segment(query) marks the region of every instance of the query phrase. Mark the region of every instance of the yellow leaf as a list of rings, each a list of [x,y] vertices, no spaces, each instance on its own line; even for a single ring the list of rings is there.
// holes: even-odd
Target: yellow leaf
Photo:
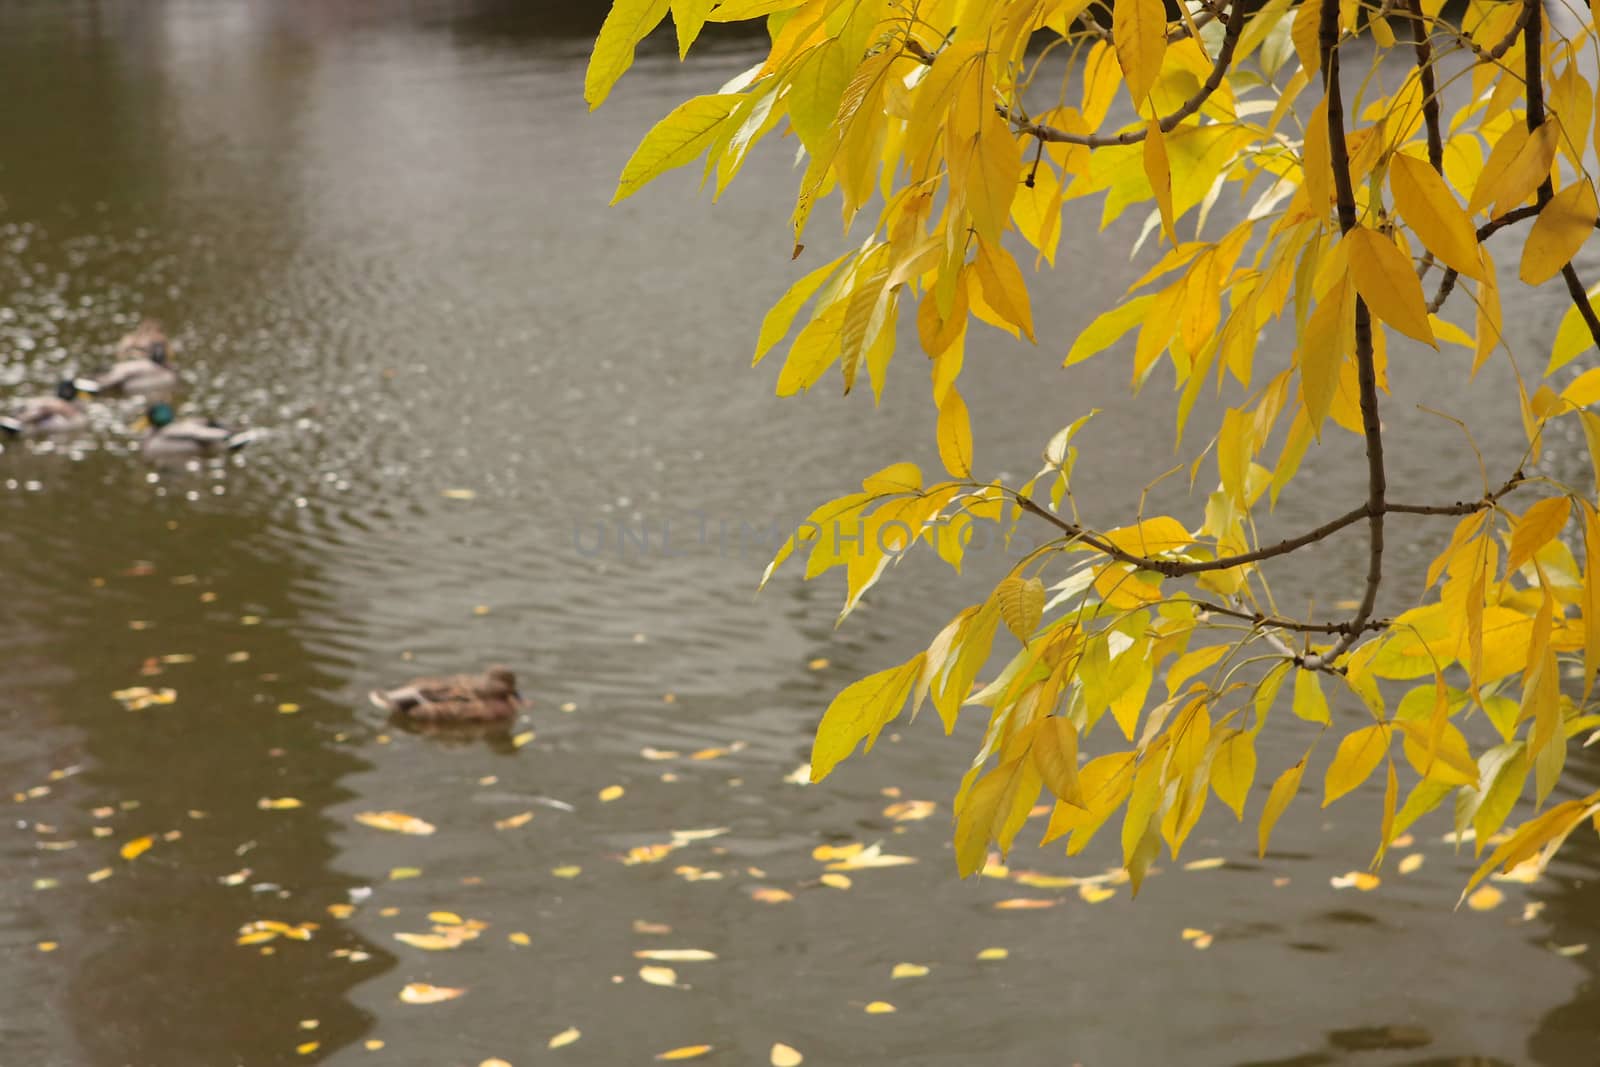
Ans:
[[[431,1004],[458,998],[467,991],[461,988],[442,987],[420,982],[414,982],[404,986],[399,995],[399,999],[408,1004]]]
[[[419,818],[397,811],[360,812],[353,817],[357,822],[375,828],[412,835],[428,835],[435,832],[435,826]]]
[[[531,937],[525,932],[519,931],[515,931],[508,934],[507,937],[510,942],[519,946],[525,947],[531,944]]]
[[[601,790],[598,794],[598,799],[602,802],[609,802],[617,799],[624,795],[624,787],[617,785],[611,785]]]
[[[654,1058],[659,1061],[680,1061],[698,1058],[703,1056],[712,1050],[712,1045],[702,1044],[676,1048],[657,1054]]]
[[[1343,739],[1326,773],[1323,807],[1356,788],[1371,774],[1388,750],[1390,738],[1389,727],[1385,724],[1374,724],[1352,732]]]
[[[257,807],[263,810],[288,810],[302,807],[302,802],[297,798],[292,797],[270,798],[258,798]]]
[[[1534,557],[1537,552],[1556,537],[1565,526],[1570,514],[1570,498],[1563,496],[1543,499],[1532,504],[1515,524],[1506,560],[1506,573],[1513,573]]]
[[[666,950],[638,950],[633,953],[635,958],[661,962],[696,962],[713,960],[717,958],[716,954],[707,950],[693,949],[670,949]]]
[[[863,480],[863,491],[874,495],[895,493],[918,492],[922,487],[922,478],[920,470],[915,463],[903,462],[888,466]],[[827,665],[827,660],[820,660],[823,666]]]
[[[1324,98],[1316,104],[1306,125],[1303,152],[1304,187],[1310,209],[1316,218],[1325,218],[1332,195],[1331,149],[1328,134],[1326,103]],[[1301,3],[1300,12],[1314,11],[1317,5]]]
[[[984,301],[1005,320],[1023,332],[1030,340],[1034,340],[1030,303],[1025,280],[1015,260],[1003,246],[992,245],[980,237],[978,254],[974,262],[977,276]]]
[[[1219,798],[1242,820],[1244,806],[1257,769],[1253,735],[1240,731],[1225,739],[1217,749],[1211,764],[1210,783]]]
[[[1098,885],[1087,884],[1079,887],[1079,896],[1086,902],[1092,904],[1103,902],[1111,898],[1116,894],[1114,889]]]
[[[527,811],[495,821],[494,826],[498,830],[514,829],[526,824],[534,817],[534,812]]]
[[[924,965],[903,962],[895,964],[891,972],[891,979],[912,978],[925,976],[930,973],[930,968]]]
[[[873,1001],[865,1006],[865,1011],[870,1014],[883,1014],[896,1012],[896,1008],[892,1004],[882,1001]]]
[[[1058,900],[1039,898],[1008,898],[995,903],[994,908],[998,910],[1039,910],[1051,908],[1058,904]]]
[[[1495,200],[1496,190],[1512,160],[1526,147],[1529,137],[1528,129],[1521,123],[1512,123],[1496,141],[1478,174],[1467,208],[1469,215],[1475,215],[1489,206]]]
[[[1135,327],[1143,324],[1152,296],[1144,295],[1132,299],[1127,302],[1097,316],[1074,341],[1062,366],[1070,366],[1087,359],[1103,351]]]
[[[1579,179],[1561,190],[1542,208],[1525,240],[1519,274],[1522,281],[1531,285],[1537,285],[1555,276],[1563,268],[1594,233],[1598,209],[1594,190],[1588,179]]]
[[[1353,337],[1354,290],[1342,279],[1332,287],[1317,304],[1301,334],[1298,357],[1303,402],[1312,433],[1318,432],[1331,407],[1337,391],[1343,362],[1353,352],[1344,345],[1346,337]]]
[[[394,934],[395,939],[419,949],[431,951],[438,951],[452,949],[458,947],[461,943],[460,939],[438,934],[420,934],[404,932],[398,932]]]
[[[981,950],[977,955],[976,959],[987,961],[1007,959],[1010,953],[1007,949],[998,947],[992,947]]]
[[[296,1046],[296,1053],[302,1055],[308,1055],[316,1051],[320,1046],[320,1042],[314,1041],[302,1043]]]
[[[1330,884],[1335,888],[1341,889],[1348,888],[1354,888],[1362,892],[1369,892],[1377,888],[1381,883],[1381,879],[1377,876],[1365,871],[1353,871],[1341,876],[1337,876],[1330,879]]]
[[[996,245],[1009,219],[1011,205],[1019,188],[1022,163],[1021,148],[1006,121],[994,110],[990,97],[992,89],[985,78],[975,76],[968,81],[978,83],[976,88],[963,88],[963,98],[976,92],[979,111],[974,132],[969,134],[952,126],[949,136],[953,139],[965,137],[965,142],[954,145],[950,153],[953,176],[958,167],[968,213],[979,236]]]
[[[1521,124],[1513,124],[1495,145],[1474,191],[1469,209],[1474,213],[1486,204],[1491,205],[1491,215],[1499,216],[1520,205],[1532,196],[1540,184],[1549,178],[1557,151],[1560,127],[1558,118],[1550,117],[1530,135]]]
[[[1053,715],[1040,720],[1034,736],[1032,752],[1034,762],[1045,787],[1061,801],[1083,809],[1086,805],[1078,773],[1078,736],[1076,728],[1068,717]]]
[[[1470,220],[1441,176],[1425,161],[1398,153],[1391,157],[1388,173],[1396,211],[1425,247],[1439,260],[1462,275],[1476,280],[1484,277],[1475,230]]]
[[[848,876],[841,873],[827,873],[820,876],[819,881],[823,884],[835,889],[848,890],[853,885],[852,881]]]
[[[772,904],[788,902],[794,899],[793,894],[781,889],[769,887],[761,887],[751,891],[751,898],[759,902]]]
[[[938,414],[936,430],[938,448],[941,459],[949,473],[956,478],[970,478],[973,455],[973,441],[968,410],[958,391],[952,386],[946,393]]]
[[[551,869],[551,873],[558,877],[570,879],[575,878],[581,873],[581,867],[574,865],[566,865]]]
[[[751,366],[758,365],[766,354],[788,331],[798,311],[832,275],[844,258],[840,256],[808,273],[793,284],[765,315],[759,334],[757,345]]]
[[[581,1038],[581,1031],[576,1028],[568,1028],[553,1036],[547,1043],[547,1048],[554,1049],[570,1045]]]
[[[1036,577],[1025,580],[1015,576],[1005,578],[997,587],[995,593],[1003,620],[1014,635],[1026,645],[1041,620],[1045,599],[1045,591],[1042,581]]]
[[[145,835],[126,842],[120,849],[121,856],[126,860],[133,860],[148,850],[153,844],[154,840],[153,835]]]
[[[632,65],[636,46],[667,16],[671,0],[615,0],[602,26],[592,52],[585,79],[584,97],[591,110],[599,107],[623,73]]]
[[[1600,515],[1586,503],[1583,508],[1585,559],[1581,602],[1585,636],[1583,701],[1587,702],[1600,666]]]
[[[1114,0],[1112,32],[1117,58],[1136,108],[1142,109],[1146,99],[1160,72],[1167,48],[1166,31],[1166,7],[1160,0]]]
[[[611,203],[615,204],[627,198],[644,185],[666,171],[689,163],[703,153],[716,139],[719,129],[742,98],[740,94],[711,94],[694,97],[675,108],[648,132],[624,167]]]
[[[1296,672],[1292,708],[1295,715],[1308,721],[1326,725],[1330,723],[1329,706],[1320,686],[1319,671],[1301,669]]]
[[[898,715],[922,666],[923,653],[904,664],[859,680],[839,693],[826,710],[818,727],[811,755],[811,782],[820,782],[864,740],[868,751],[882,727]]]
[[[1474,911],[1485,911],[1493,909],[1504,901],[1504,892],[1492,886],[1484,886],[1473,892],[1467,899],[1468,906]]]
[[[646,983],[661,986],[674,986],[677,982],[677,974],[672,968],[668,967],[648,965],[640,968],[639,973],[640,978]]]
[[[1426,301],[1411,261],[1387,236],[1359,225],[1344,236],[1349,248],[1351,276],[1359,293],[1375,316],[1409,336],[1436,347],[1428,317]]]
[[[1412,853],[1403,858],[1398,865],[1398,871],[1402,874],[1409,874],[1413,873],[1423,865],[1424,857],[1421,853]]]
[[[804,1057],[799,1051],[792,1047],[782,1043],[775,1043],[771,1048],[769,1060],[771,1067],[799,1067],[803,1062]]]
[[[690,47],[697,38],[708,16],[716,4],[714,0],[671,0],[672,15],[678,43],[680,60],[685,58]]]
[[[1158,120],[1152,117],[1146,124],[1146,137],[1143,144],[1143,165],[1156,201],[1164,232],[1170,242],[1177,243],[1173,205],[1171,172],[1164,137]]]
[[[1298,790],[1307,761],[1303,756],[1300,761],[1286,771],[1274,782],[1263,810],[1258,836],[1258,855],[1264,857],[1269,843],[1272,828],[1284,812]]]

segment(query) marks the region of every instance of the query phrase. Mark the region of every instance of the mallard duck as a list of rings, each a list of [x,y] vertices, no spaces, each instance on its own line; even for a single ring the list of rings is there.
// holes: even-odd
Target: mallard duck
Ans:
[[[418,722],[478,724],[510,721],[526,704],[518,690],[515,674],[504,666],[492,666],[484,674],[416,678],[397,688],[371,691],[369,697],[373,704],[401,719]]]
[[[208,420],[190,419],[177,420],[171,405],[163,402],[151,405],[141,421],[149,428],[140,446],[145,455],[170,457],[215,455],[240,449],[251,442],[256,436],[254,430],[236,431]]]
[[[71,380],[61,380],[53,395],[27,398],[21,401],[5,416],[0,418],[0,431],[10,436],[25,434],[70,432],[83,428],[87,423],[87,415],[76,400],[80,392]]]
[[[116,349],[117,362],[99,377],[78,379],[75,385],[86,393],[111,393],[157,395],[173,392],[179,382],[170,362],[170,344],[160,325],[153,320],[145,320],[132,332],[124,336],[118,343]]]

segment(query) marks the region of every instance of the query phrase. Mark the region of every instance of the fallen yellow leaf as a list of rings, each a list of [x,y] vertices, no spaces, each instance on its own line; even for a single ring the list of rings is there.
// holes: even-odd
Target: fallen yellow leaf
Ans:
[[[1019,884],[1027,887],[1044,889],[1069,888],[1076,886],[1080,883],[1080,879],[1072,876],[1054,876],[1032,871],[1020,871],[1012,874],[1012,880]]]
[[[873,1001],[865,1006],[865,1012],[871,1014],[877,1014],[892,1013],[898,1010],[890,1003],[882,1001]]]
[[[376,1051],[381,1049],[385,1046],[385,1042],[380,1039],[367,1039],[364,1043],[364,1048],[369,1051]]]
[[[575,878],[581,873],[581,867],[574,865],[568,865],[552,869],[552,874],[558,877],[570,879]]]
[[[1009,958],[1009,950],[1002,947],[990,947],[982,950],[978,953],[976,958],[979,960],[1001,960]]]
[[[771,1067],[799,1067],[803,1062],[804,1057],[800,1052],[792,1047],[782,1043],[775,1043],[772,1047],[770,1054],[770,1061]]]
[[[825,669],[830,666],[830,661],[826,658],[818,657],[809,661],[807,665],[810,670],[816,671]]]
[[[677,982],[677,973],[669,967],[647,965],[639,969],[639,976],[645,983],[661,986],[674,986]]]
[[[516,734],[512,740],[513,747],[519,749],[524,747],[535,739],[536,735],[534,731],[529,730]]]
[[[665,750],[647,746],[641,750],[641,756],[647,760],[658,761],[679,758],[680,754],[677,750]]]
[[[1340,889],[1352,887],[1364,892],[1370,891],[1378,887],[1381,883],[1381,878],[1368,872],[1353,871],[1341,876],[1337,876],[1330,879],[1330,884],[1335,888]]]
[[[1413,853],[1404,857],[1398,865],[1398,871],[1402,874],[1409,874],[1413,873],[1423,865],[1424,857],[1422,853]]]
[[[1079,896],[1085,901],[1091,904],[1099,903],[1109,899],[1115,895],[1115,890],[1098,885],[1085,884],[1078,887]]]
[[[600,801],[605,802],[613,801],[624,795],[624,788],[619,785],[611,785],[601,790],[598,795]]]
[[[842,845],[820,845],[813,849],[812,858],[820,862],[831,862],[847,859],[854,856],[866,847],[860,843],[850,843]]]
[[[822,874],[820,878],[821,883],[830,887],[843,890],[850,888],[853,884],[850,878],[844,874],[832,873]]]
[[[58,942],[45,940],[38,942],[36,947],[39,952],[47,953],[55,951],[59,946]]]
[[[1490,876],[1494,881],[1530,884],[1537,881],[1543,873],[1543,867],[1540,855],[1536,855],[1524,861],[1505,873],[1496,872]]]
[[[1215,869],[1224,866],[1226,861],[1224,857],[1210,857],[1191,861],[1185,863],[1182,869],[1186,871],[1197,871]]]
[[[461,943],[459,939],[437,934],[420,934],[404,932],[398,932],[393,935],[395,939],[416,948],[432,951],[438,951],[456,948]]]
[[[554,1036],[547,1042],[547,1047],[551,1049],[557,1049],[571,1044],[580,1039],[581,1031],[576,1028],[568,1028]]]
[[[308,1055],[316,1051],[320,1046],[320,1042],[314,1041],[309,1041],[296,1046],[296,1052],[301,1055]]]
[[[751,895],[754,900],[765,903],[782,903],[794,900],[793,894],[778,888],[763,887],[752,890]]]
[[[513,1067],[508,1061],[497,1057],[484,1060],[477,1067]]]
[[[508,940],[517,945],[522,946],[527,946],[531,943],[531,939],[527,933],[519,931],[508,933]]]
[[[125,860],[133,860],[151,848],[154,840],[153,835],[145,835],[129,841],[121,846],[120,853]]]
[[[1485,911],[1493,909],[1504,901],[1504,892],[1492,886],[1483,886],[1470,895],[1467,900],[1468,906],[1474,911]]]
[[[707,950],[695,949],[663,949],[659,950],[636,950],[633,954],[635,958],[666,962],[706,961],[717,959],[716,954]]]
[[[925,976],[930,972],[930,968],[924,965],[904,962],[895,964],[891,972],[891,979],[912,978]]]
[[[335,903],[327,906],[327,912],[333,917],[339,919],[349,918],[354,913],[355,909],[353,905],[346,903]]]
[[[682,1061],[701,1057],[712,1050],[712,1045],[697,1045],[680,1047],[657,1054],[654,1058],[659,1061]]]
[[[277,709],[280,714],[296,714],[302,709],[298,703],[290,702],[283,702],[279,704]]]
[[[370,827],[388,831],[420,836],[433,834],[436,829],[434,825],[414,816],[399,811],[382,811],[378,812],[361,812],[354,816],[356,821]]]
[[[936,804],[930,801],[914,800],[896,802],[888,806],[883,810],[883,815],[895,821],[911,821],[925,819],[932,815],[936,809]]]
[[[998,910],[1034,910],[1052,908],[1060,902],[1054,899],[1034,898],[1010,898],[996,902],[993,907]]]
[[[402,880],[419,877],[423,871],[419,868],[415,867],[397,867],[391,869],[388,876],[390,880]]]
[[[113,873],[112,869],[108,867],[100,869],[90,873],[86,876],[88,881],[92,883],[97,883],[111,877]]]
[[[414,982],[404,986],[399,995],[399,999],[408,1004],[432,1004],[457,998],[465,993],[466,989],[436,986],[428,983]]]
[[[663,935],[672,933],[672,927],[668,924],[652,922],[644,920],[634,920],[632,924],[633,932],[640,934],[655,935]]]
[[[1583,954],[1587,952],[1589,947],[1587,943],[1580,943],[1564,946],[1558,946],[1554,947],[1555,953],[1566,958],[1572,958]]]
[[[262,810],[284,810],[300,808],[303,802],[296,798],[292,797],[270,798],[258,798],[257,807]]]
[[[441,495],[447,499],[467,501],[473,500],[476,496],[476,492],[469,488],[448,488],[443,490]]]

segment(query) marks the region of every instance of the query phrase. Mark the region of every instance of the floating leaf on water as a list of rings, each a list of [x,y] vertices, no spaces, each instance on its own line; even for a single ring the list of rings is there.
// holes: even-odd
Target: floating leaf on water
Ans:
[[[1467,899],[1468,906],[1474,911],[1485,911],[1493,909],[1504,901],[1504,892],[1492,886],[1483,886],[1471,894]]]
[[[804,1058],[800,1052],[792,1047],[782,1043],[775,1043],[771,1048],[769,1060],[771,1067],[800,1067]]]
[[[846,875],[838,873],[828,873],[821,876],[820,880],[822,884],[834,888],[844,890],[850,889],[853,883],[850,878]]]
[[[420,818],[398,811],[358,812],[354,817],[355,821],[367,826],[388,831],[412,835],[432,835],[436,830],[435,826]]]
[[[174,665],[185,664],[194,662],[196,658],[193,654],[181,653],[164,654],[160,658],[160,662],[167,665]]]
[[[514,944],[525,947],[531,944],[531,939],[527,933],[519,931],[515,931],[507,935],[509,941]]]
[[[47,953],[55,951],[59,947],[59,943],[54,941],[45,940],[37,943],[36,947],[39,952]]]
[[[711,951],[699,949],[663,949],[659,950],[636,950],[633,954],[635,958],[664,962],[684,962],[716,960],[717,956]]]
[[[409,1004],[431,1004],[458,998],[467,991],[462,988],[443,987],[421,982],[414,982],[406,985],[399,993],[399,1000]]]
[[[731,748],[713,747],[700,750],[691,754],[690,759],[703,761],[717,759],[730,754]]]
[[[113,872],[112,868],[106,867],[90,873],[86,876],[87,880],[92,883],[97,883],[106,879],[112,876]]]
[[[930,973],[930,968],[924,965],[902,962],[894,965],[891,972],[891,979],[912,978],[925,976]]]
[[[473,614],[477,616],[486,616],[491,613],[491,609],[489,605],[484,604],[474,605]]]
[[[997,853],[990,853],[986,859],[984,867],[980,871],[980,877],[985,877],[997,879],[1009,878],[1010,872],[1009,868]]]
[[[815,671],[824,670],[830,666],[830,661],[826,658],[818,657],[809,661],[807,665],[808,669]]]
[[[759,902],[772,904],[788,902],[794,899],[793,894],[780,888],[762,887],[751,891],[751,898]]]
[[[1414,842],[1414,837],[1409,833],[1405,833],[1395,838],[1391,843],[1391,847],[1399,849],[1410,847]]]
[[[258,944],[273,940],[279,936],[278,932],[269,930],[252,930],[252,931],[239,935],[235,943],[239,945],[251,945]]]
[[[154,835],[145,835],[130,840],[122,845],[119,851],[123,859],[131,861],[135,859],[151,848],[154,842]]]
[[[41,877],[34,879],[32,886],[35,891],[43,891],[57,888],[60,884],[59,879],[52,877]]]
[[[811,767],[809,762],[801,765],[784,777],[784,783],[806,786],[811,784]]]
[[[1080,897],[1088,903],[1093,904],[1099,903],[1109,899],[1115,895],[1116,890],[1098,885],[1087,884],[1079,886],[1078,892]]]
[[[1377,888],[1381,883],[1381,878],[1368,872],[1353,871],[1341,876],[1336,876],[1330,879],[1330,883],[1335,889],[1354,888],[1366,892]]]
[[[617,799],[624,795],[624,788],[619,785],[611,785],[603,789],[599,792],[598,797],[601,802],[609,802]]]
[[[1009,955],[1009,950],[1002,947],[992,947],[981,950],[977,955],[976,959],[987,961],[1008,959]]]
[[[379,1039],[367,1039],[364,1043],[363,1047],[369,1051],[375,1051],[380,1050],[385,1046],[385,1042]]]
[[[677,982],[677,973],[670,967],[645,965],[639,969],[639,976],[645,983],[661,986],[674,986]]]
[[[712,1045],[697,1045],[680,1047],[657,1054],[654,1058],[659,1061],[680,1061],[698,1058],[705,1055],[712,1050]]]
[[[421,868],[413,867],[395,867],[390,870],[388,877],[391,881],[402,880],[419,877],[422,873]]]
[[[812,859],[822,862],[831,862],[850,858],[862,851],[865,846],[859,843],[851,843],[843,845],[820,845],[812,850]]]
[[[1215,869],[1223,867],[1227,861],[1222,857],[1211,857],[1186,862],[1182,869],[1186,871],[1198,871]]]
[[[563,703],[559,706],[559,710],[564,713],[572,713],[578,711],[578,706],[576,702],[569,701]]]
[[[552,1037],[547,1043],[547,1048],[556,1049],[570,1045],[581,1038],[581,1031],[577,1028],[568,1028]]]
[[[1520,863],[1509,871],[1503,873],[1496,872],[1490,876],[1494,881],[1530,884],[1538,881],[1543,872],[1543,866],[1540,855],[1535,855]]]
[[[398,932],[393,935],[395,939],[416,948],[431,951],[439,951],[457,948],[461,942],[460,939],[437,934],[420,934],[404,932]]]
[[[1051,908],[1057,905],[1059,901],[1055,899],[1037,898],[1019,898],[1002,899],[994,904],[995,910],[1035,910]]]
[[[672,933],[672,927],[667,924],[635,919],[632,925],[633,932],[637,934],[654,935],[664,935]]]
[[[1018,884],[1032,888],[1047,889],[1070,888],[1077,886],[1081,880],[1072,876],[1065,876],[1047,875],[1039,872],[1029,871],[1021,871],[1012,873],[1012,880]]]
[[[298,703],[290,702],[281,702],[277,708],[278,713],[287,715],[292,714],[300,713],[301,707]]]
[[[911,800],[894,803],[888,806],[883,811],[884,816],[899,822],[919,820],[927,818],[935,812],[937,806],[933,801]]]
[[[582,868],[576,865],[565,865],[552,869],[551,873],[557,877],[568,879],[576,878],[581,874]]]
[[[1553,946],[1553,951],[1558,955],[1569,958],[1575,957],[1583,954],[1587,952],[1589,947],[1587,943],[1580,943],[1564,946]]]
[[[533,818],[535,813],[531,811],[526,811],[495,821],[494,826],[496,830],[505,830],[518,828],[526,824]]]
[[[518,733],[514,736],[512,740],[513,747],[519,749],[524,747],[535,739],[536,735],[534,731],[529,730]]]
[[[673,750],[659,749],[647,746],[641,749],[641,756],[646,759],[656,761],[675,759],[680,757],[680,752]]]
[[[873,1014],[878,1014],[893,1013],[897,1010],[893,1004],[883,1001],[874,1001],[867,1004],[864,1009],[866,1013]]]
[[[1213,942],[1213,935],[1209,933],[1204,933],[1193,940],[1193,946],[1198,950],[1203,950],[1208,949]]]
[[[468,488],[446,488],[441,494],[444,498],[454,500],[469,501],[475,499],[476,495],[475,490]]]
[[[647,845],[635,846],[622,856],[622,862],[626,865],[634,865],[659,862],[676,849],[672,843],[656,843]]]
[[[326,909],[329,915],[337,919],[345,919],[350,917],[354,913],[355,909],[353,905],[346,903],[335,903],[328,905]]]
[[[296,1052],[301,1055],[308,1055],[316,1051],[320,1046],[320,1042],[314,1041],[309,1041],[296,1046]]]
[[[1198,928],[1184,928],[1181,932],[1181,936],[1184,941],[1190,941],[1195,940],[1206,935],[1206,931]]]
[[[1409,874],[1413,873],[1423,865],[1424,857],[1422,853],[1413,853],[1404,857],[1399,863],[1397,868],[1400,874]]]
[[[247,651],[235,651],[226,655],[225,662],[232,664],[247,662],[250,658],[250,653]]]
[[[681,865],[673,869],[675,873],[687,880],[692,882],[710,880],[721,880],[724,876],[720,871],[709,871],[690,865]]]
[[[257,800],[257,807],[262,810],[283,810],[296,809],[302,807],[302,801],[294,797],[285,797],[273,798],[263,797]]]
[[[465,920],[459,915],[453,912],[440,910],[429,912],[427,917],[430,921],[444,925],[459,925],[463,924]]]
[[[717,837],[730,832],[728,827],[687,830],[672,830],[671,833],[674,844],[679,846],[689,843]]]

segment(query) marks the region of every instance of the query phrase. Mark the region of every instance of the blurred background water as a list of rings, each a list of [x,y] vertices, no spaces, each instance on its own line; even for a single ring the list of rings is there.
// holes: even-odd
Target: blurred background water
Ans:
[[[588,115],[579,94],[599,6],[528,2],[13,1],[0,8],[0,383],[19,393],[95,367],[141,315],[172,327],[191,411],[261,428],[265,439],[238,459],[193,470],[151,469],[130,453],[128,405],[101,405],[85,440],[0,454],[0,773],[13,799],[0,841],[0,1065],[67,1065],[631,1063],[680,1045],[712,1044],[711,1063],[760,1063],[778,1041],[823,1064],[1589,1064],[1600,1058],[1592,954],[1571,948],[1600,939],[1592,840],[1574,840],[1550,875],[1485,914],[1449,910],[1472,862],[1441,842],[1443,816],[1417,827],[1421,868],[1366,894],[1329,883],[1369,859],[1378,826],[1375,795],[1317,812],[1311,780],[1264,863],[1254,860],[1254,816],[1241,828],[1214,804],[1183,857],[1227,862],[1192,872],[1164,860],[1137,903],[1013,877],[957,882],[947,843],[948,801],[974,747],[974,723],[949,740],[920,720],[815,788],[792,783],[820,711],[841,684],[908,656],[1003,572],[1002,552],[976,552],[959,580],[926,559],[906,563],[836,632],[840,588],[784,576],[753,596],[775,531],[895,458],[937,467],[925,381],[909,331],[881,408],[862,394],[774,401],[771,368],[745,369],[762,310],[834,239],[819,212],[813,251],[791,265],[785,223],[795,181],[786,145],[767,146],[714,207],[687,171],[610,210],[614,177],[645,129],[681,98],[710,90],[757,58],[759,41],[724,30],[685,65],[654,40],[602,111]],[[1174,457],[1167,386],[1132,397],[1116,357],[1060,371],[1061,351],[985,332],[968,344],[979,475],[1027,474],[1051,432],[1094,405],[1075,489],[1089,519],[1114,523]],[[1465,356],[1394,346],[1393,495],[1441,500],[1476,494],[1476,466],[1449,424],[1413,416],[1418,400],[1479,421],[1486,450],[1520,447],[1510,376],[1493,366],[1468,387],[1444,366]],[[470,669],[500,659],[522,672],[535,736],[517,748],[394,734],[364,704],[366,689],[413,673]],[[1066,224],[1087,246],[1034,286],[1041,337],[1082,326],[1141,269],[1122,260],[1138,219],[1094,237],[1098,206],[1072,207]],[[1266,528],[1321,522],[1363,491],[1354,443],[1329,440]],[[1366,550],[1355,532],[1284,570],[1285,603],[1354,583]],[[854,841],[918,860],[825,886],[814,847]],[[1550,287],[1518,298],[1514,342],[1534,352],[1553,334],[1563,296]],[[1096,876],[1116,861],[1114,835],[1079,859],[1020,846],[1012,869]],[[429,953],[392,936],[429,930],[437,910],[488,924],[458,949]],[[1441,528],[1419,521],[1395,533],[1399,592],[1414,584]],[[677,964],[675,989],[640,981],[638,950],[704,948],[718,959]],[[431,837],[385,834],[352,816],[400,809],[437,825]],[[1263,783],[1298,758],[1308,733],[1264,734]],[[255,920],[319,924],[259,946],[234,941]],[[402,1004],[412,981],[468,990],[447,1004]],[[714,829],[655,862],[629,862],[678,830]],[[113,692],[171,688],[174,700],[131,711]],[[1557,442],[1550,464],[1584,479],[1581,443]],[[931,819],[899,821],[884,810],[905,799],[937,802]],[[155,847],[129,862],[119,846],[149,833]],[[900,961],[930,966],[925,977],[891,980]]]

